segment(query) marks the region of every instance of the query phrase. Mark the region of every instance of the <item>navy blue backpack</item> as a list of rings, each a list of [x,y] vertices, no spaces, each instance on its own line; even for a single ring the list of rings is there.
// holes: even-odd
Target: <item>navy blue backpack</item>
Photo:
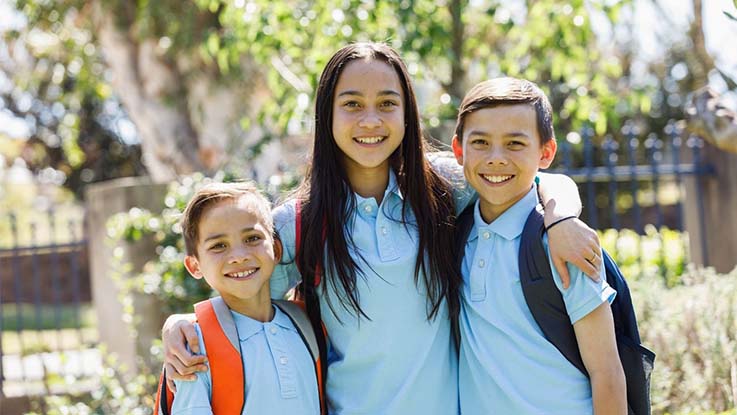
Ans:
[[[522,289],[528,308],[548,341],[554,345],[574,366],[587,376],[587,372],[580,354],[573,327],[568,316],[562,295],[555,284],[547,253],[543,243],[543,236],[545,229],[542,214],[534,208],[527,219],[521,237],[519,253],[519,269]],[[614,322],[619,358],[625,373],[627,388],[628,415],[650,415],[650,378],[655,357],[654,353],[642,346],[634,310],[628,285],[616,264],[606,251],[603,251],[603,263],[606,273],[607,283],[618,292],[611,306]],[[458,265],[462,264],[465,244],[473,224],[473,204],[459,216],[457,224],[460,252]]]

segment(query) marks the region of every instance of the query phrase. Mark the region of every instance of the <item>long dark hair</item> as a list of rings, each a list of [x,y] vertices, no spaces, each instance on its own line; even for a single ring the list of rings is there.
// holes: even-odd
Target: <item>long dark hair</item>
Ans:
[[[347,64],[356,59],[374,59],[384,62],[394,69],[402,86],[405,102],[404,108],[405,134],[402,142],[390,157],[390,167],[395,172],[399,188],[404,198],[401,220],[405,225],[409,206],[416,217],[419,239],[419,246],[414,272],[416,285],[421,272],[427,291],[428,320],[436,317],[444,297],[448,302],[451,318],[456,319],[459,305],[458,292],[462,280],[454,265],[454,250],[452,234],[455,220],[454,206],[450,185],[432,170],[424,154],[428,145],[423,137],[417,103],[406,67],[396,51],[382,43],[357,43],[343,47],[332,56],[321,75],[316,96],[315,121],[315,137],[311,165],[296,195],[301,204],[301,248],[295,257],[305,283],[313,283],[317,266],[330,271],[323,273],[322,291],[326,293],[329,285],[345,309],[368,318],[361,308],[357,288],[357,274],[364,274],[349,249],[353,242],[351,232],[350,219],[356,203],[346,172],[342,164],[343,154],[335,142],[332,130],[334,93],[339,77]],[[331,310],[336,312],[328,299]],[[328,264],[322,264],[325,257]]]

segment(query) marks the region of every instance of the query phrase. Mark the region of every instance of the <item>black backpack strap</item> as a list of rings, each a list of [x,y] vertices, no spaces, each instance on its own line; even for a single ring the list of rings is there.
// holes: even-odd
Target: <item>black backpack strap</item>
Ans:
[[[527,219],[522,233],[519,251],[519,269],[521,286],[528,308],[547,340],[554,345],[567,360],[588,377],[588,374],[580,354],[573,326],[570,321],[562,295],[555,284],[547,253],[543,243],[544,223],[542,214],[534,208]]]

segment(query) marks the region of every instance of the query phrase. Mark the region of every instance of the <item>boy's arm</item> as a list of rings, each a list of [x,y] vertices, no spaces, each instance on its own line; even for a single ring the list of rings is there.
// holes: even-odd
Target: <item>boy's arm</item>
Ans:
[[[200,372],[208,370],[204,363],[208,360],[206,356],[190,353],[187,347],[195,353],[200,353],[199,339],[193,323],[195,319],[194,314],[176,314],[168,317],[162,330],[162,335],[164,354],[164,363],[167,376],[167,386],[172,392],[176,392],[175,380],[184,381],[193,381],[197,379],[195,372]]]
[[[539,172],[540,182],[538,189],[542,200],[545,206],[545,226],[548,227],[555,223],[548,231],[548,235],[550,242],[550,254],[554,265],[562,280],[564,287],[568,288],[571,278],[564,263],[568,262],[576,266],[592,279],[597,280],[602,262],[601,256],[597,254],[601,249],[598,237],[595,231],[577,218],[581,211],[581,203],[576,184],[567,176],[559,174],[548,174]],[[574,217],[570,220],[564,219]]]
[[[627,415],[626,384],[624,373],[618,355],[614,329],[614,324],[610,304],[605,301],[592,311],[573,325],[583,362],[590,376],[592,390],[594,411],[594,415],[610,414]]]

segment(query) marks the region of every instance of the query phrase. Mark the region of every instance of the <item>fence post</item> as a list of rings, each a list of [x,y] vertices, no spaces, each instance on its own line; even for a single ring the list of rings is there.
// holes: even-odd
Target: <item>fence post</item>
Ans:
[[[719,149],[707,142],[703,142],[703,146],[700,150],[700,168],[704,173],[685,180],[686,196],[684,204],[685,226],[689,234],[691,261],[698,265],[713,266],[717,272],[724,273],[732,271],[737,263],[737,217],[734,210],[737,205],[737,155]],[[710,166],[715,170],[713,175],[706,174]],[[686,156],[693,157],[692,153]]]
[[[139,373],[141,363],[152,367],[150,348],[152,340],[160,337],[160,329],[164,317],[161,312],[161,305],[157,297],[140,295],[133,297],[136,314],[141,317],[135,327],[137,338],[131,336],[131,326],[122,319],[123,307],[119,300],[119,290],[116,283],[110,276],[121,275],[120,262],[113,258],[113,248],[107,236],[106,222],[113,214],[129,211],[133,206],[159,213],[164,206],[165,184],[153,184],[147,177],[135,177],[115,180],[89,186],[86,194],[91,286],[93,302],[97,317],[100,341],[106,345],[108,351],[117,354],[119,361],[131,370],[131,374]],[[131,272],[140,271],[143,265],[156,255],[153,240],[143,240],[136,243],[116,248],[123,249],[123,262],[132,265]],[[143,357],[143,362],[139,361],[139,357]]]

